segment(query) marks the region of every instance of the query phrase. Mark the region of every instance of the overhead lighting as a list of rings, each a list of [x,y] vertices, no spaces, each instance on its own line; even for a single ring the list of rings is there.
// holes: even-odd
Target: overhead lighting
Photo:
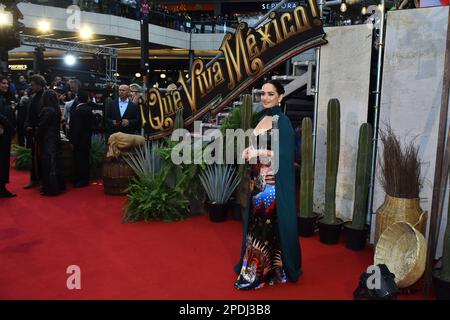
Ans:
[[[141,77],[141,73],[136,73],[135,76],[136,78],[140,78]]]
[[[76,58],[73,54],[69,53],[67,53],[64,58],[65,65],[66,63],[68,66],[72,66],[76,64],[77,59]]]
[[[115,78],[116,77],[119,77],[120,75],[120,74],[116,72],[117,73],[114,73]]]
[[[37,27],[39,31],[39,32],[44,33],[48,33],[51,29],[51,27],[50,22],[44,19],[37,21]]]
[[[347,10],[347,6],[345,2],[344,1],[341,3],[340,10],[342,12],[346,12]]]
[[[0,9],[0,27],[8,26],[12,26],[13,24],[13,18],[12,13],[5,11],[2,9]]]
[[[88,26],[83,26],[79,31],[79,36],[84,40],[92,39],[93,35],[92,29]]]
[[[361,13],[362,15],[366,15],[367,13],[367,7],[363,6],[365,7],[362,7]]]
[[[160,78],[165,79],[166,78],[166,74],[165,73],[161,73],[160,76]]]

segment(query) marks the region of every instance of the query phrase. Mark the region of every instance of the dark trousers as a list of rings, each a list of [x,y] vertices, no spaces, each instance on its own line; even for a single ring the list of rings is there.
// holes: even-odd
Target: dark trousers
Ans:
[[[27,147],[31,149],[32,165],[30,172],[30,181],[33,182],[38,182],[40,178],[40,163],[39,146],[33,134],[29,133],[27,135]]]
[[[75,184],[79,183],[83,184],[87,184],[89,182],[90,174],[90,146],[80,146],[74,145],[73,155],[74,157],[74,166],[73,183]]]

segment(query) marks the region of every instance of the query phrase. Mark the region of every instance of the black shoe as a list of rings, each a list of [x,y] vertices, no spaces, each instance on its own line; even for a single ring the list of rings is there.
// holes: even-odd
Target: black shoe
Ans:
[[[30,189],[38,186],[39,184],[39,183],[35,181],[31,181],[31,182],[24,186],[23,188],[26,189]]]
[[[11,191],[5,190],[4,191],[0,191],[0,198],[9,198],[16,197],[16,194],[9,192]]]

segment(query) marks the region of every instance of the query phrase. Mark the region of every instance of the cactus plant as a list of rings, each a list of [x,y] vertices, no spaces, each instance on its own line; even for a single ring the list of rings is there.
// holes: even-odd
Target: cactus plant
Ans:
[[[180,129],[184,128],[183,109],[177,109],[176,111],[174,123],[173,128],[173,130]]]
[[[364,123],[360,126],[359,135],[355,183],[355,191],[352,223],[350,228],[361,230],[363,230],[366,224],[366,214],[367,200],[370,178],[370,170],[372,154],[371,155],[372,147],[372,126],[368,123]]]
[[[304,118],[302,121],[301,153],[302,157],[301,163],[300,186],[300,212],[299,210],[300,217],[309,218],[314,217],[313,210],[313,199],[314,177],[313,163],[312,144],[312,122],[310,118]]]
[[[329,225],[334,225],[339,223],[339,221],[336,217],[336,187],[339,158],[340,146],[340,104],[338,99],[330,99],[328,103],[327,118],[327,156],[326,171],[325,194],[325,213],[322,222]]]
[[[250,168],[248,164],[240,164],[239,167],[239,174],[242,178],[239,188],[240,201],[239,202],[241,205],[241,212],[244,213],[245,208],[247,204],[247,197],[249,192],[250,176]],[[243,102],[241,107],[242,109],[241,128],[246,132],[247,130],[252,128],[253,104],[252,100],[252,96],[248,94],[244,94],[242,100]],[[245,147],[248,147],[248,144],[246,142]]]

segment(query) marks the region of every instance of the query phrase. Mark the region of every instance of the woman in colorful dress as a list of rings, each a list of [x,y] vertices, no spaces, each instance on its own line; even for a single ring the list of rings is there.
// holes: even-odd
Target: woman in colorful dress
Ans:
[[[264,115],[253,132],[254,140],[260,140],[259,144],[254,143],[242,153],[245,160],[259,159],[251,167],[250,196],[248,200],[244,217],[244,230],[240,262],[234,267],[238,277],[235,283],[236,288],[242,290],[258,289],[268,285],[280,284],[288,281],[296,282],[301,274],[301,250],[298,238],[296,207],[294,164],[294,140],[295,134],[289,119],[282,111],[281,107],[284,91],[283,85],[276,81],[271,80],[264,84],[262,88],[261,102],[264,108]],[[261,142],[267,140],[266,147],[261,148]]]

